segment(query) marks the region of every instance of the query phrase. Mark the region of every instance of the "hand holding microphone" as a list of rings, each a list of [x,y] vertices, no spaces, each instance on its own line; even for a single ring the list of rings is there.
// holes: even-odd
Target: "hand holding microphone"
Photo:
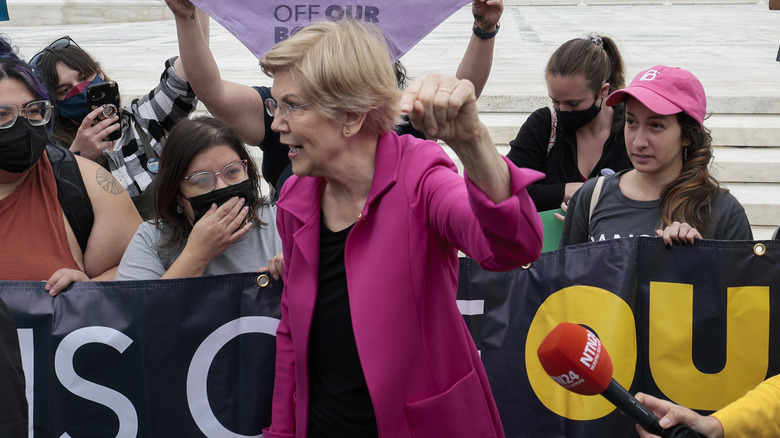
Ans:
[[[657,398],[640,392],[634,396],[644,405],[653,411],[655,415],[661,418],[660,424],[668,423],[667,427],[672,427],[678,424],[683,424],[687,425],[708,438],[724,438],[724,427],[716,417],[701,415],[688,408],[673,403],[669,401]],[[651,438],[650,434],[637,426],[637,431],[641,438]],[[772,433],[763,436],[778,436]],[[749,432],[742,436],[750,436]]]
[[[538,348],[537,353],[542,366],[549,376],[564,388],[581,395],[601,395],[650,433],[667,438],[701,437],[702,436],[686,425],[678,425],[670,429],[663,429],[659,424],[658,418],[612,378],[613,367],[610,357],[597,336],[585,327],[576,324],[564,322],[560,324],[547,335]]]

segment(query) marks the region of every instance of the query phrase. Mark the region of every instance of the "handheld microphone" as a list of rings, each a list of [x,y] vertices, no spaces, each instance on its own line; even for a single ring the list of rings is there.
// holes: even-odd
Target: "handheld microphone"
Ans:
[[[545,338],[538,348],[537,353],[542,366],[551,378],[566,389],[581,395],[601,395],[650,433],[666,437],[695,437],[702,436],[686,425],[678,425],[670,429],[663,429],[659,424],[659,419],[618,383],[612,378],[613,366],[611,359],[599,338],[589,330],[580,325],[564,322],[555,327]]]

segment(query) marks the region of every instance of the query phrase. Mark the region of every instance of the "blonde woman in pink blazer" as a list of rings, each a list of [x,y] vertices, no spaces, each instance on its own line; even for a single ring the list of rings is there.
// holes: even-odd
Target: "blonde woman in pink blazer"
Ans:
[[[542,225],[525,187],[542,177],[542,173],[517,168],[500,155],[477,114],[474,87],[469,81],[435,75],[416,82],[403,94],[398,90],[384,38],[375,26],[346,22],[314,22],[266,53],[260,67],[275,80],[265,108],[274,116],[273,128],[288,147],[294,174],[285,184],[277,205],[277,222],[284,247],[282,317],[277,334],[277,362],[271,426],[263,432],[266,438],[303,437],[504,437],[501,422],[478,351],[456,306],[459,249],[489,270],[511,270],[536,259],[542,250]],[[465,181],[438,143],[393,133],[401,111],[408,113],[414,126],[449,143],[465,166]]]

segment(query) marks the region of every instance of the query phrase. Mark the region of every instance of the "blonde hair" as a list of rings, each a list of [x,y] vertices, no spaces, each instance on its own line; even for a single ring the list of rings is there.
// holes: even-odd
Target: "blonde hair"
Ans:
[[[362,129],[378,135],[391,131],[400,121],[399,99],[400,93],[392,66],[393,60],[389,52],[387,39],[379,28],[369,23],[361,23],[351,20],[333,21],[315,21],[270,49],[260,61],[262,71],[270,77],[279,72],[289,71],[298,82],[305,93],[326,118],[341,123],[348,114],[367,114]]]

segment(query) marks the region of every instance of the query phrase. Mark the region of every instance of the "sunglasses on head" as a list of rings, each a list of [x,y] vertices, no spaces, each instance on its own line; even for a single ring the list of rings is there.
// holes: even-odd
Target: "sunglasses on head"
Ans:
[[[64,36],[55,40],[51,43],[45,48],[32,57],[29,64],[33,69],[37,68],[38,64],[41,60],[46,52],[49,51],[60,50],[70,46],[72,44],[78,47],[78,44],[68,36]]]

